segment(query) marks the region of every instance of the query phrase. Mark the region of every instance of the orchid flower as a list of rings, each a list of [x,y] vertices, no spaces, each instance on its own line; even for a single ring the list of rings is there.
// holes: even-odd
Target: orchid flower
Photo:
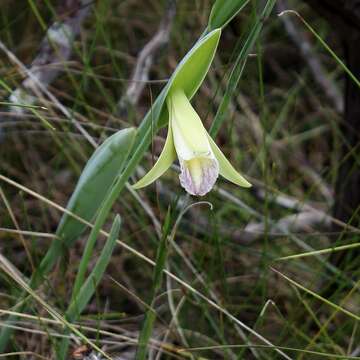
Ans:
[[[181,186],[191,195],[203,196],[209,192],[213,187],[220,173],[220,175],[237,185],[244,187],[251,187],[250,183],[236,171],[212,139],[204,127],[200,118],[192,106],[189,100],[181,88],[170,89],[166,99],[166,103],[169,116],[169,121],[167,137],[164,147],[157,161],[151,170],[140,180],[132,188],[139,189],[148,185],[153,182],[163,174],[171,165],[178,156],[181,170],[179,177]]]
[[[251,187],[250,183],[235,170],[209,135],[196,112],[190,104],[190,100],[199,88],[207,73],[216,51],[221,33],[221,29],[219,28],[211,31],[198,41],[177,66],[167,85],[159,96],[159,107],[154,107],[154,118],[158,117],[157,127],[159,128],[168,123],[168,132],[164,147],[157,161],[151,170],[132,187],[136,190],[151,184],[166,171],[178,157],[181,169],[180,182],[187,192],[193,195],[203,196],[211,190],[220,174],[228,180],[240,186]]]

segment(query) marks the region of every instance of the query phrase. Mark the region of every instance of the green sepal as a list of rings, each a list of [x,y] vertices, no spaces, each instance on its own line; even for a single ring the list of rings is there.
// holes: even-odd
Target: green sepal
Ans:
[[[226,179],[233,183],[242,187],[248,188],[252,186],[243,176],[239,174],[227,159],[211,137],[212,136],[208,135],[210,146],[219,164],[219,173]]]
[[[171,126],[168,127],[168,132],[164,147],[156,163],[146,175],[136,183],[132,187],[137,190],[146,186],[150,184],[160,177],[165,171],[169,168],[176,158],[176,153],[174,145],[172,130]]]

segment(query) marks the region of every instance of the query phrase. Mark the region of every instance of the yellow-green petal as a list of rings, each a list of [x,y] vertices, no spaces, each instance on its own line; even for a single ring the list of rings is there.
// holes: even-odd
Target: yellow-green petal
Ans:
[[[153,167],[145,176],[132,186],[135,189],[139,189],[144,187],[152,183],[158,178],[169,168],[176,158],[176,154],[174,146],[173,136],[171,126],[168,127],[168,132],[165,144],[163,149],[157,161]]]
[[[210,136],[209,134],[208,136],[209,142],[214,155],[217,160],[219,164],[219,173],[226,179],[230,181],[239,186],[248,188],[252,186],[245,178],[238,173],[224,155]]]

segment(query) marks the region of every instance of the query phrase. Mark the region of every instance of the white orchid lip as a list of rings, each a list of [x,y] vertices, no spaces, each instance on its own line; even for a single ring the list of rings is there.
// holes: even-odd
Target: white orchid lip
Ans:
[[[171,94],[167,101],[170,119],[169,125],[172,129],[175,149],[179,160],[181,171],[179,178],[181,184],[187,192],[193,195],[203,196],[212,189],[219,175],[219,166],[217,161],[210,146],[206,131],[198,115],[193,108],[183,91],[178,90]]]
[[[140,180],[133,187],[137,189],[144,187],[150,184],[163,174],[173,163],[177,156],[179,160],[181,171],[179,177],[180,183],[190,195],[202,196],[208,193],[213,187],[219,175],[220,174],[228,180],[242,187],[249,187],[252,185],[236,171],[217,146],[205,129],[198,115],[191,105],[185,93],[180,89],[174,89],[167,95],[167,107],[169,115],[169,124],[167,137],[164,148],[153,168]]]
[[[219,171],[218,161],[214,158],[198,157],[190,160],[186,160],[180,161],[181,170],[181,174],[179,175],[180,183],[187,192],[192,195],[202,196],[208,193],[213,187],[218,177]]]

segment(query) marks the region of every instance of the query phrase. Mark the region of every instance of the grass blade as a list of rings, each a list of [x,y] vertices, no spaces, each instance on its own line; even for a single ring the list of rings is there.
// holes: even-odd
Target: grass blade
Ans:
[[[163,232],[157,252],[156,260],[156,264],[154,269],[153,282],[152,296],[151,303],[150,307],[146,313],[145,319],[139,336],[139,342],[136,355],[136,360],[145,360],[147,352],[147,346],[152,332],[153,326],[156,316],[156,314],[153,310],[153,305],[157,294],[162,284],[163,272],[165,265],[167,254],[167,240],[170,230],[170,210],[168,210],[165,220],[163,228]]]
[[[114,221],[108,238],[96,264],[89,276],[81,287],[78,293],[73,293],[72,300],[65,314],[65,318],[70,322],[76,321],[94,294],[95,290],[101,279],[111,259],[112,254],[115,247],[118,236],[120,230],[121,220],[119,215],[117,215]],[[64,338],[60,343],[58,350],[57,357],[59,359],[65,359],[69,344],[69,338]],[[86,259],[84,254],[78,269],[87,268],[88,263],[88,259]]]
[[[341,312],[358,321],[360,321],[360,316],[357,315],[349,311],[338,305],[337,305],[307,288],[290,278],[273,268],[270,268],[276,273],[296,287],[304,291],[319,300],[340,312]],[[359,282],[357,285],[358,286]]]
[[[109,360],[112,360],[110,356],[109,356],[103,351],[72,324],[65,319],[58,311],[53,308],[36,293],[21,277],[17,275],[10,269],[6,268],[8,267],[1,262],[0,267],[3,271],[5,273],[17,283],[20,287],[40,304],[53,318],[61,323],[73,333],[83,340],[87,344],[92,348],[99,352],[104,357]]]
[[[259,36],[263,26],[264,21],[270,14],[275,4],[276,0],[268,0],[261,14],[256,19],[254,24],[250,27],[251,30],[244,44],[244,45],[237,58],[234,66],[229,78],[226,90],[210,129],[210,136],[215,137],[225,119],[226,113],[232,96],[235,91],[241,77],[247,61],[248,56],[255,43]]]
[[[295,11],[291,10],[286,10],[277,15],[281,16],[289,14],[293,14],[297,16],[306,27],[316,38],[325,49],[335,60],[339,65],[349,76],[358,87],[360,87],[360,81],[351,71],[341,59],[336,54],[331,48],[322,38],[311,26],[300,14]]]
[[[297,254],[287,256],[275,259],[277,260],[275,261],[280,261],[293,259],[297,259],[311,256],[315,256],[325,254],[351,249],[358,247],[360,247],[360,242],[355,242],[357,243],[353,243],[334,247],[325,249],[308,252]]]

